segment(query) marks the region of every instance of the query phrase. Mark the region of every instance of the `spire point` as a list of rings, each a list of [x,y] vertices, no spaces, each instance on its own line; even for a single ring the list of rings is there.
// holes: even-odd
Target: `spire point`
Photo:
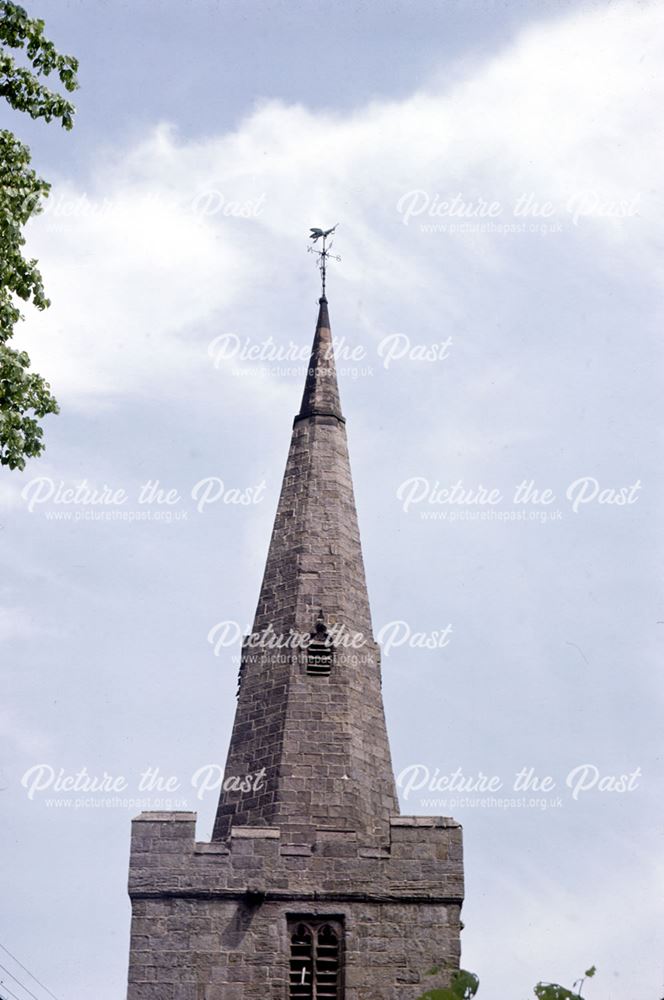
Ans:
[[[314,337],[307,372],[300,410],[295,418],[294,423],[309,417],[322,416],[332,416],[345,423],[341,410],[328,308],[328,298],[323,294],[319,299],[319,308]]]

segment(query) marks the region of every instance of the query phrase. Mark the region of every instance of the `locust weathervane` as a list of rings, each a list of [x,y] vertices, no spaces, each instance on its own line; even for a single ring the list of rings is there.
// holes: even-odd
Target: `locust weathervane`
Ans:
[[[322,289],[322,298],[326,299],[326,267],[328,259],[340,261],[341,257],[330,253],[333,243],[331,241],[328,247],[326,240],[334,233],[339,223],[331,228],[326,230],[316,227],[310,228],[310,238],[313,242],[308,248],[308,252],[316,254],[318,258],[317,265],[321,273]],[[315,246],[316,242],[322,238],[322,250],[318,250]]]

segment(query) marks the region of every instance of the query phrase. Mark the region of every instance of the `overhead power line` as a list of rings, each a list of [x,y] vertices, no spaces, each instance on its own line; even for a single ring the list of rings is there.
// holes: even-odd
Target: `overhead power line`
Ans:
[[[9,955],[16,964],[39,986],[54,1000],[59,1000],[59,998],[47,987],[24,965],[9,951],[9,949],[0,942],[0,948]],[[8,989],[5,985],[2,989]]]
[[[27,993],[35,1000],[39,1000],[39,998],[26,986],[9,970],[5,966],[0,963],[0,969],[6,973]],[[7,985],[3,983],[3,989],[10,989]]]
[[[7,991],[11,997],[15,1000],[21,1000],[17,996],[4,982],[5,981],[0,981],[0,985],[3,991]]]

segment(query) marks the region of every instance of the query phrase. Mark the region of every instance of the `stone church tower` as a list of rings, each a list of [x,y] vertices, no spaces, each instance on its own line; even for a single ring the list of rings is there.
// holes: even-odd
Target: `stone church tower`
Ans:
[[[463,875],[461,827],[450,818],[400,817],[382,703],[379,648],[373,637],[346,438],[334,363],[326,296],[322,297],[300,411],[295,422],[252,633],[243,646],[237,708],[212,843],[195,843],[195,812],[143,813],[133,822],[129,884],[132,912],[128,1000],[414,1000],[426,991],[446,984],[459,963]]]

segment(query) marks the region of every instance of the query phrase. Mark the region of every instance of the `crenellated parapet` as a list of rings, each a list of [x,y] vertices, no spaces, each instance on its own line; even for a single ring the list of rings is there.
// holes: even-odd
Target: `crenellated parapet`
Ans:
[[[129,889],[132,898],[166,894],[183,897],[238,898],[251,894],[267,899],[338,899],[383,901],[391,898],[461,903],[463,896],[462,830],[459,824],[448,818],[394,816],[389,825],[389,838],[383,848],[365,845],[355,832],[343,830],[318,830],[311,845],[283,842],[279,828],[247,826],[234,827],[227,842],[195,843],[195,812],[172,812],[168,813],[143,813],[133,821]]]

